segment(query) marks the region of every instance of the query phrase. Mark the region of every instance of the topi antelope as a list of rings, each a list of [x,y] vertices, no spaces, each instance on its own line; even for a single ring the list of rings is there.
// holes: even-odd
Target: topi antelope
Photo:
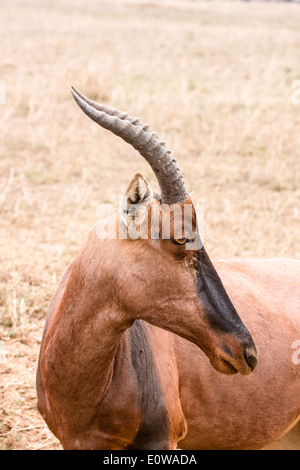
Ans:
[[[71,89],[75,100],[88,117],[132,145],[150,164],[158,180],[162,196],[154,196],[145,178],[138,173],[132,180],[125,195],[125,204],[114,206],[119,237],[98,237],[97,224],[91,230],[81,251],[66,269],[50,304],[41,345],[37,377],[38,408],[50,429],[60,440],[64,449],[176,449],[178,441],[180,449],[259,449],[277,440],[296,424],[300,415],[300,366],[292,362],[293,345],[300,337],[300,262],[291,260],[238,260],[218,261],[213,265],[199,239],[195,212],[181,174],[164,142],[137,118],[89,100],[76,89]],[[175,219],[173,211],[169,211],[170,237],[163,237],[162,206],[172,209],[191,207],[192,222],[187,228],[183,217]],[[152,228],[150,221],[157,220],[155,236],[142,236]],[[130,236],[133,231],[139,227],[140,236]],[[259,353],[258,367],[256,346]]]

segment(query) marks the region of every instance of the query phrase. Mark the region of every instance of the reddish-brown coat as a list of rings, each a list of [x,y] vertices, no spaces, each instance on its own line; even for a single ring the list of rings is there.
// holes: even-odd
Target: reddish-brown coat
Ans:
[[[172,244],[171,240],[98,240],[95,227],[90,233],[85,245],[62,279],[49,310],[40,356],[37,384],[39,410],[53,432],[61,441],[64,449],[125,449],[133,446],[143,419],[144,408],[139,399],[139,382],[132,362],[129,329],[135,320],[142,320],[153,360],[149,366],[153,367],[156,387],[166,405],[168,421],[168,435],[156,442],[142,442],[142,448],[176,448],[177,444],[181,449],[231,449],[260,448],[279,438],[300,418],[300,367],[292,363],[292,342],[300,338],[300,294],[297,288],[300,272],[300,263],[292,260],[218,261],[215,266],[232,301],[244,323],[253,336],[259,355],[259,365],[250,376],[221,374],[217,371],[228,373],[224,360],[225,354],[222,346],[227,345],[242,371],[243,367],[238,336],[215,330],[208,321],[199,301],[193,264],[193,253],[184,252],[182,247]]]

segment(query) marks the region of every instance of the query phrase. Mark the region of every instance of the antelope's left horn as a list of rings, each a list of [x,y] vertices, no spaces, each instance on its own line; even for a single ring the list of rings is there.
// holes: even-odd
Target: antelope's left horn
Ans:
[[[95,102],[87,98],[72,86],[72,93],[74,98],[85,114],[104,128],[109,130],[120,137],[125,141],[133,146],[146,160],[150,165],[156,175],[161,191],[162,201],[167,204],[174,204],[184,202],[188,197],[183,178],[174,158],[172,157],[171,152],[159,138],[158,134],[151,132],[149,126],[144,124],[137,118],[132,118],[128,114]]]

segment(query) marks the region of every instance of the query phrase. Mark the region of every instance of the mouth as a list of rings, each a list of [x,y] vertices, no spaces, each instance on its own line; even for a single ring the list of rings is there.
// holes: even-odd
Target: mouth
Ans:
[[[212,365],[217,371],[222,373],[226,375],[231,375],[239,373],[245,376],[250,374],[255,368],[257,364],[257,358],[256,351],[248,350],[246,349],[241,358],[236,358],[228,354],[222,356],[213,354],[209,359]]]
[[[238,373],[238,370],[231,364],[227,361],[223,359],[217,358],[213,357],[215,358],[210,358],[210,361],[215,370],[226,375],[233,375]]]

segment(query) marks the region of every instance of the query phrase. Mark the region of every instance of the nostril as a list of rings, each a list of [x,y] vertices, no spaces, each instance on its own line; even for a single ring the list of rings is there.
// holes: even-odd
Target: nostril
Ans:
[[[247,363],[251,369],[253,371],[256,366],[258,361],[257,362],[257,357],[256,353],[252,350],[245,349],[244,356]]]

